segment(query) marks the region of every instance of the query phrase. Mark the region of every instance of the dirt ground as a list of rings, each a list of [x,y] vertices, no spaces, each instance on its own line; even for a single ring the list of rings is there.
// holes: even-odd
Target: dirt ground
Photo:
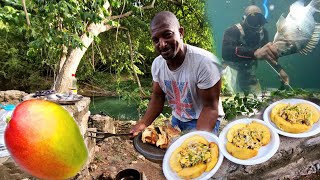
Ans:
[[[126,137],[109,137],[97,143],[96,150],[93,161],[89,165],[89,174],[83,175],[78,176],[75,180],[114,180],[118,172],[125,169],[135,169],[142,173],[144,177],[143,180],[164,180],[166,179],[163,173],[161,164],[154,163],[148,160],[143,156],[136,151],[133,144],[133,140]],[[117,121],[116,126],[116,133],[128,133],[130,129],[131,124],[124,121]],[[317,173],[299,177],[298,179],[305,180],[313,180],[320,179],[320,171],[317,171]],[[221,125],[224,126],[224,124]]]
[[[117,173],[125,169],[135,169],[142,173],[145,178],[149,180],[165,180],[162,170],[161,164],[154,163],[146,159],[140,154],[136,151],[133,145],[133,140],[126,137],[109,137],[100,142],[97,142],[95,157],[89,166],[90,177],[83,177],[76,178],[80,180],[87,179],[108,180],[115,179]],[[125,122],[116,125],[116,133],[125,133],[129,132],[129,128]]]

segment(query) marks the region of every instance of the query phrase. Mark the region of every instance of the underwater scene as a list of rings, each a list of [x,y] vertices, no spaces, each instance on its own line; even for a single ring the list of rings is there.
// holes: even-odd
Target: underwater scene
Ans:
[[[283,83],[277,67],[272,67],[269,61],[259,60],[255,67],[254,72],[257,80],[263,90],[285,88],[283,89],[300,88],[311,90],[316,90],[320,89],[319,71],[320,63],[319,57],[320,55],[320,45],[318,44],[319,36],[319,28],[317,23],[320,22],[320,14],[318,10],[319,3],[314,3],[309,0],[305,1],[285,0],[280,1],[272,0],[215,0],[213,1],[207,1],[207,17],[209,22],[212,27],[216,48],[216,55],[225,62],[229,60],[225,54],[229,54],[233,51],[223,47],[228,40],[224,39],[224,34],[226,30],[236,24],[256,23],[245,19],[247,6],[256,5],[260,10],[266,21],[262,23],[258,24],[265,29],[268,35],[268,42],[273,42],[277,31],[277,21],[280,36],[278,35],[277,40],[282,39],[283,40],[278,51],[279,55],[278,64],[286,73],[288,80],[287,84]],[[230,80],[235,77],[233,73],[228,79],[234,84],[235,80]],[[239,53],[240,60],[244,56]],[[279,53],[280,48],[284,53]],[[250,74],[244,77],[246,80]]]

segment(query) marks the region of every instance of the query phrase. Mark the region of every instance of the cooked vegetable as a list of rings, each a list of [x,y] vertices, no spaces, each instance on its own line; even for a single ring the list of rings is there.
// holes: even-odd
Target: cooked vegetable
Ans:
[[[207,164],[206,170],[204,171],[208,172],[214,168],[218,160],[219,149],[218,148],[217,144],[216,144],[212,142],[210,142],[209,146],[210,148],[211,158],[209,162]]]
[[[227,142],[226,147],[227,151],[233,156],[239,159],[245,160],[253,157],[257,155],[258,154],[258,150],[245,148],[241,147],[243,148],[238,147],[233,144],[229,142]]]
[[[170,166],[173,171],[177,172],[179,177],[186,179],[195,178],[199,176],[204,172],[207,172],[214,168],[218,160],[219,153],[217,144],[213,142],[208,142],[203,136],[195,135],[185,140],[172,154],[170,158]]]
[[[178,173],[179,176],[185,179],[191,179],[199,177],[204,172],[206,168],[206,164],[202,163],[201,164],[197,164],[197,165],[192,167],[184,168],[179,172]]]
[[[162,149],[167,149],[167,148],[173,139],[179,136],[180,136],[181,131],[177,128],[173,128],[171,125],[163,126],[159,126],[155,127],[153,124],[149,126],[142,132],[142,136],[141,139],[143,143],[155,144],[158,147]]]
[[[228,142],[227,141],[226,147],[227,151],[233,156],[240,159],[248,159],[253,157],[257,155],[258,154],[258,150],[263,146],[267,145],[270,141],[271,136],[269,130],[266,126],[259,123],[255,121],[250,122],[252,123],[246,124],[238,124],[231,127],[227,134],[227,138]]]
[[[314,123],[318,121],[320,116],[320,112],[313,106],[309,104],[305,103],[291,104],[279,103],[272,109],[271,114],[271,121],[274,122],[277,127],[282,130],[286,132],[293,133],[301,133],[307,131],[311,128]]]

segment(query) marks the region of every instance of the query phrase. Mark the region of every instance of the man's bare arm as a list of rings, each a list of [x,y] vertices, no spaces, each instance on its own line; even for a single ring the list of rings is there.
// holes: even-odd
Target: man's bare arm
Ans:
[[[218,118],[218,106],[219,98],[221,87],[221,80],[219,80],[214,86],[208,89],[198,89],[199,96],[202,100],[203,104],[203,108],[200,114],[199,118],[197,122],[197,127],[195,127],[199,130],[202,130],[212,132],[215,126],[216,121]]]

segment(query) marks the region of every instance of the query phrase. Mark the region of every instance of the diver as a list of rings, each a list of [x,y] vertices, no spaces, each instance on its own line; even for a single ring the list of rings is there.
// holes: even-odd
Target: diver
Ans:
[[[245,10],[245,14],[242,22],[234,25],[225,30],[223,38],[222,51],[223,64],[226,67],[225,72],[225,77],[232,92],[241,92],[246,93],[261,94],[261,87],[259,82],[255,75],[255,71],[258,64],[258,60],[267,60],[277,72],[278,72],[283,83],[289,84],[289,78],[287,74],[277,62],[278,58],[277,50],[273,47],[271,42],[269,42],[268,34],[267,30],[263,27],[267,21],[263,15],[260,8],[255,5],[250,5]]]

